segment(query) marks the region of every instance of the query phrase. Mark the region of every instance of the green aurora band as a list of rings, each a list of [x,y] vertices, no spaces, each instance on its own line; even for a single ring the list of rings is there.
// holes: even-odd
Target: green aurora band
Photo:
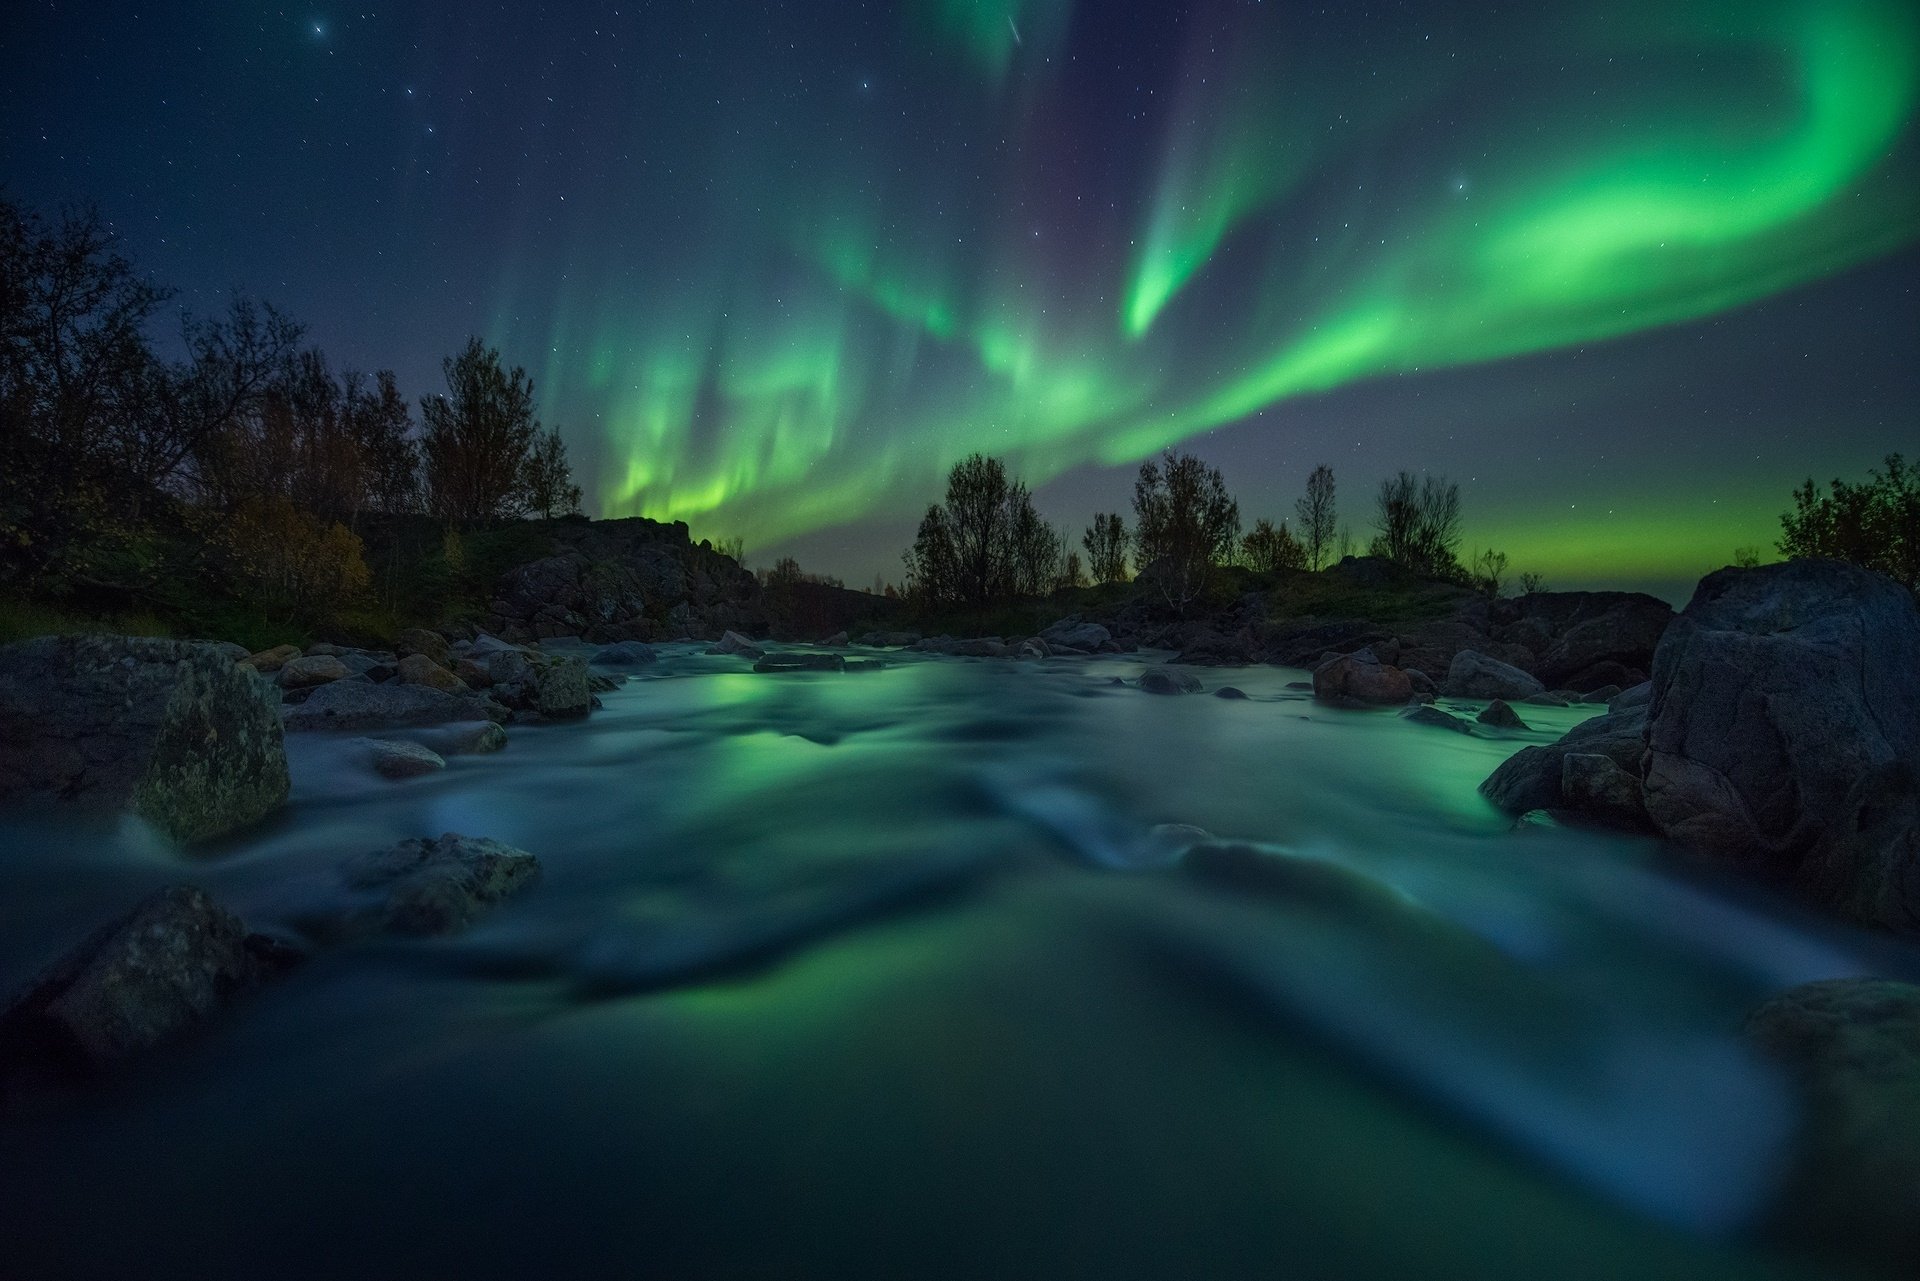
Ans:
[[[1152,144],[1123,170],[1100,160],[1070,97],[1071,0],[906,0],[900,14],[901,71],[883,107],[858,100],[753,130],[736,113],[773,110],[746,85],[683,161],[715,195],[684,244],[635,251],[655,256],[628,290],[581,245],[547,337],[549,416],[565,423],[598,416],[604,438],[587,451],[602,512],[687,520],[700,533],[740,533],[756,546],[925,503],[948,464],[974,449],[1005,455],[1035,484],[1083,464],[1120,465],[1288,400],[1379,377],[1490,362],[1618,337],[1716,314],[1897,250],[1920,234],[1914,115],[1920,84],[1920,18],[1903,0],[1789,0],[1632,6],[1632,23],[1579,6],[1507,14],[1480,30],[1455,22],[1438,43],[1405,29],[1390,57],[1333,29],[1246,4],[1195,5],[1148,124]],[[1568,525],[1533,543],[1549,570],[1594,556],[1594,531]],[[503,319],[526,302],[519,285],[502,291]]]

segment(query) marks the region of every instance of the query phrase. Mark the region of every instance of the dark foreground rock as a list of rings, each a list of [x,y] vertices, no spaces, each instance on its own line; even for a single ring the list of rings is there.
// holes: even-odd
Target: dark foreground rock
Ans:
[[[436,839],[417,838],[353,859],[343,869],[348,901],[338,907],[306,914],[299,923],[303,931],[323,941],[338,942],[384,935],[422,937],[452,934],[465,928],[485,910],[525,888],[536,878],[540,864],[534,855],[493,840],[447,833]]]
[[[1794,1172],[1781,1202],[1783,1226],[1787,1233],[1825,1247],[1894,1266],[1901,1275],[1920,1275],[1920,986],[1876,979],[1843,979],[1808,984],[1788,991],[1759,1008],[1748,1020],[1746,1034],[1760,1052],[1782,1066],[1798,1085],[1806,1107],[1805,1127]]]
[[[227,1003],[281,966],[287,954],[261,936],[251,935],[239,919],[196,888],[176,887],[157,892],[123,917],[95,932],[37,978],[0,1018],[0,1076],[31,1070],[63,1075],[100,1070],[159,1045],[214,1017]]]
[[[1898,928],[1920,928],[1920,613],[1911,594],[1888,578],[1838,562],[1798,561],[1752,569],[1727,569],[1706,577],[1662,641],[1655,657],[1644,782],[1648,815],[1662,832],[1691,849],[1784,885],[1813,901],[1865,921]]]
[[[1145,692],[1157,694],[1194,694],[1203,692],[1203,683],[1189,673],[1165,667],[1155,667],[1143,672],[1139,679],[1139,688]]]
[[[250,669],[211,644],[109,636],[45,637],[0,647],[0,798],[42,796],[106,807],[128,807],[175,840],[187,842],[214,837],[255,821],[281,804],[290,786],[275,691]]]
[[[1857,920],[1898,929],[1920,928],[1920,611],[1905,588],[1871,572],[1835,562],[1799,561],[1751,569],[1726,569],[1707,577],[1659,643],[1652,682],[1615,696],[1607,716],[1583,723],[1550,748],[1528,748],[1505,763],[1482,785],[1482,793],[1508,812],[1557,808],[1620,826],[1649,826],[1683,847]]]
[[[1475,717],[1478,723],[1501,729],[1526,730],[1530,728],[1506,701],[1496,698]]]
[[[1471,726],[1464,720],[1431,705],[1419,704],[1407,708],[1400,713],[1402,718],[1416,724],[1444,729],[1463,734],[1471,735]]]

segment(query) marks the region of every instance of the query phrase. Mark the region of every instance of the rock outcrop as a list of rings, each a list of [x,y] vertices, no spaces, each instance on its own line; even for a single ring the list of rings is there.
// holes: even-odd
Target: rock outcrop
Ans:
[[[188,842],[211,838],[251,823],[282,804],[289,782],[275,691],[246,664],[237,664],[215,645],[113,636],[42,637],[0,648],[0,798],[42,796],[94,805],[130,808],[174,840]]]
[[[1651,827],[1683,847],[1861,921],[1899,929],[1920,928],[1920,611],[1905,588],[1868,571],[1835,562],[1799,561],[1750,569],[1725,569],[1708,577],[1660,641],[1651,682],[1617,696],[1606,716],[1580,725],[1552,747],[1526,749],[1496,769],[1481,791],[1505,810],[1563,809],[1611,824]]]

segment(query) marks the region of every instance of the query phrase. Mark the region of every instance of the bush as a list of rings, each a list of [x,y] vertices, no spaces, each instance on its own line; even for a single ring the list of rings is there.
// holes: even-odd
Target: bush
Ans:
[[[338,523],[327,523],[295,507],[287,498],[248,500],[229,518],[219,536],[221,557],[231,580],[270,613],[313,622],[325,622],[365,593],[371,581],[360,538]]]
[[[1794,494],[1794,509],[1781,515],[1783,535],[1777,547],[1789,558],[1826,558],[1847,561],[1885,574],[1920,592],[1920,477],[1908,469],[1901,454],[1893,453],[1885,457],[1882,470],[1871,470],[1867,481],[1859,483],[1831,480],[1828,494],[1819,494],[1810,478]]]

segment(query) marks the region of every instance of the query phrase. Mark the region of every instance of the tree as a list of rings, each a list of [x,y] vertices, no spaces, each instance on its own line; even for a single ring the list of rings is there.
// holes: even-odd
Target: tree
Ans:
[[[1063,589],[1078,589],[1088,585],[1087,578],[1078,552],[1068,551],[1064,557],[1058,585]]]
[[[1307,568],[1309,561],[1305,547],[1293,534],[1283,520],[1277,529],[1269,519],[1261,518],[1241,541],[1241,552],[1244,563],[1256,572],[1269,573]]]
[[[944,504],[931,504],[922,520],[913,547],[903,554],[910,593],[925,602],[978,605],[1013,596],[1050,593],[1058,576],[1063,540],[1037,513],[1025,483],[1009,480],[1004,465],[996,459],[976,453],[954,465],[949,473]]]
[[[1143,572],[1150,567],[1165,601],[1179,611],[1183,611],[1203,590],[1214,566],[1230,557],[1239,532],[1239,509],[1226,490],[1221,473],[1192,454],[1169,450],[1162,460],[1143,462],[1135,484],[1136,542]]]
[[[1124,521],[1119,513],[1097,513],[1083,534],[1082,544],[1087,553],[1087,569],[1094,584],[1125,581],[1127,574],[1127,558],[1128,536]]]
[[[522,470],[523,503],[527,511],[549,521],[556,515],[572,515],[581,512],[582,489],[572,481],[566,446],[556,428],[537,435],[525,458]]]
[[[426,488],[433,513],[453,522],[480,522],[516,516],[524,512],[523,466],[539,432],[533,401],[534,384],[522,368],[504,369],[498,352],[473,337],[459,353],[443,361],[447,392],[421,400]]]
[[[1781,516],[1783,535],[1777,546],[1789,558],[1834,558],[1874,569],[1920,592],[1920,474],[1909,469],[1900,453],[1886,455],[1882,469],[1869,470],[1867,482],[1850,483],[1834,478],[1827,494],[1820,494],[1810,478],[1793,494],[1794,508]]]
[[[377,371],[369,388],[364,375],[352,370],[343,375],[349,430],[362,455],[363,504],[374,511],[395,516],[420,510],[420,451],[414,436],[409,404],[399,392],[392,371]]]
[[[1383,557],[1408,570],[1427,578],[1457,580],[1464,576],[1456,555],[1460,537],[1460,502],[1458,485],[1434,474],[1418,480],[1409,472],[1403,471],[1381,483],[1378,493],[1375,525],[1378,532],[1370,546],[1370,554]]]
[[[1325,566],[1336,545],[1337,515],[1334,474],[1329,466],[1322,464],[1315,467],[1308,479],[1305,496],[1296,501],[1295,509],[1298,522],[1298,540],[1304,552],[1305,568],[1317,572]]]
[[[1760,563],[1760,548],[1750,545],[1744,545],[1735,549],[1733,553],[1732,565],[1742,568],[1756,568]]]
[[[745,542],[743,536],[735,535],[716,540],[713,545],[715,552],[733,560],[738,564],[744,565]]]
[[[1470,561],[1470,573],[1475,587],[1490,598],[1497,599],[1502,593],[1508,567],[1508,557],[1502,552],[1489,549],[1475,553]]]

